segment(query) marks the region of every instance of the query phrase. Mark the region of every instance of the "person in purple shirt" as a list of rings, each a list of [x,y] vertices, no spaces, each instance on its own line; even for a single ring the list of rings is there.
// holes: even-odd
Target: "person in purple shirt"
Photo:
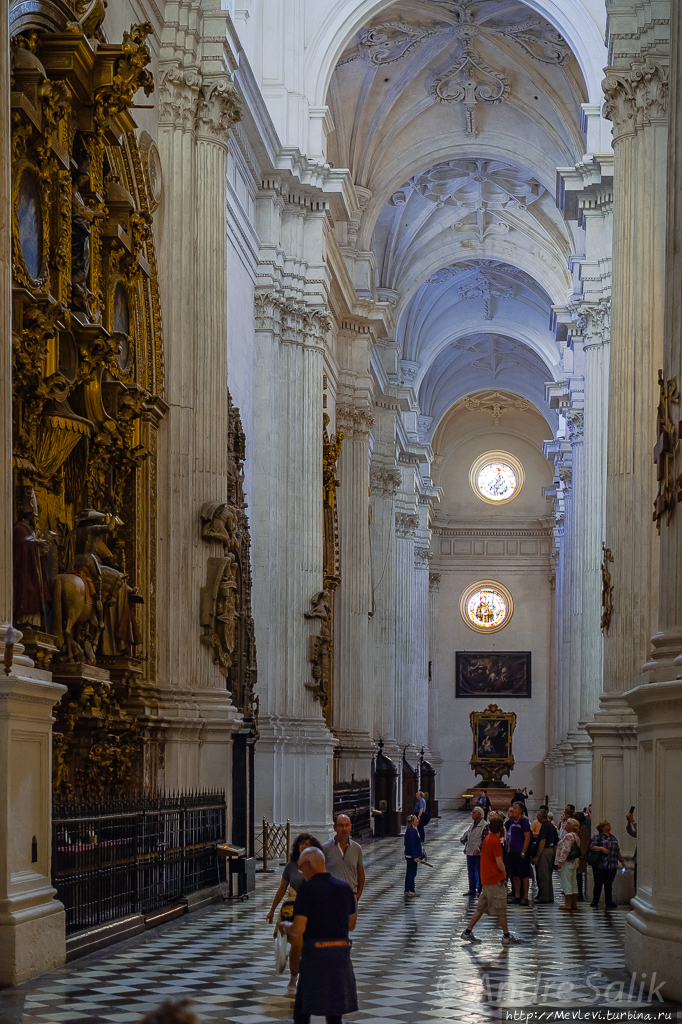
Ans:
[[[506,825],[507,831],[506,845],[507,857],[507,870],[513,886],[513,902],[525,907],[529,906],[528,896],[531,870],[530,865],[529,848],[532,836],[531,826],[523,811],[523,807],[520,803],[514,802],[509,809]],[[521,887],[523,882],[523,897]]]

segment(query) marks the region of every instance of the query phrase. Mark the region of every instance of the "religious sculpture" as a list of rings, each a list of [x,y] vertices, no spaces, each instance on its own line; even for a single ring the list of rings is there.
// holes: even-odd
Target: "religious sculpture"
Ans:
[[[606,547],[602,542],[603,559],[601,566],[601,598],[602,612],[600,628],[604,634],[608,634],[613,608],[613,585],[611,581],[611,574],[609,570],[608,565],[614,561],[611,549]]]
[[[35,492],[31,486],[20,487],[18,518],[13,531],[13,570],[14,624],[20,628],[30,627],[39,629],[45,625],[51,593],[46,558],[50,543],[36,535],[38,508]]]

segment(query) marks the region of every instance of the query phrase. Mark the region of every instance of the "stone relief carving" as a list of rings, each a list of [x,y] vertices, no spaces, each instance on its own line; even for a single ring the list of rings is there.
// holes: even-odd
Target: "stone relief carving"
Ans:
[[[415,569],[425,570],[429,568],[430,561],[433,556],[428,547],[419,547],[415,546],[414,553],[414,563]]]
[[[471,283],[459,288],[459,299],[468,299],[483,298],[485,320],[492,321],[494,317],[492,302],[492,298],[514,298],[514,289],[496,284],[490,273],[480,272]]]
[[[480,42],[491,44],[497,37],[511,40],[523,49],[527,56],[542,63],[562,67],[570,61],[570,52],[564,39],[544,18],[530,16],[522,5],[518,5],[519,22],[508,21],[515,12],[507,11],[504,25],[496,25],[494,19],[496,0],[460,2],[456,0],[431,0],[432,6],[439,6],[449,17],[440,25],[429,27],[408,24],[402,21],[382,22],[363,28],[357,35],[355,45],[343,55],[337,67],[341,67],[359,59],[375,67],[390,64],[404,57],[427,38],[436,37],[452,40],[454,45],[449,66],[429,76],[426,83],[427,89],[436,102],[461,102],[465,110],[465,128],[468,135],[476,135],[475,112],[477,103],[498,104],[509,96],[511,85],[504,71],[485,60],[480,51]],[[454,26],[450,20],[453,16],[456,20]]]
[[[441,573],[430,572],[429,577],[429,587],[430,591],[434,592],[438,592],[440,588],[441,577]]]
[[[531,408],[531,403],[520,397],[506,392],[501,392],[493,390],[467,396],[464,400],[465,407],[471,411],[484,410],[491,414],[495,426],[499,426],[502,414],[508,409],[527,410]]]
[[[394,206],[403,206],[414,191],[440,206],[447,205],[462,211],[463,215],[492,210],[519,209],[530,205],[538,200],[545,192],[544,187],[525,171],[504,161],[475,159],[457,159],[438,164],[416,175],[391,196],[389,203]]]

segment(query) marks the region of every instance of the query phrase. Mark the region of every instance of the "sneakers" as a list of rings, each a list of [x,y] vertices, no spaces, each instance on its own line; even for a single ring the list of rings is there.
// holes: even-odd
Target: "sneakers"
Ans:
[[[467,892],[463,894],[462,895],[468,898],[475,898],[477,893]]]
[[[517,937],[513,933],[509,933],[507,936],[503,935],[502,940],[502,946],[510,946],[512,945],[519,944],[523,941]]]
[[[294,977],[292,976],[288,984],[287,989],[287,994],[292,995],[296,995],[298,976]]]
[[[481,940],[476,937],[471,931],[465,930],[461,934],[462,939],[471,943],[480,943]]]
[[[405,897],[412,898],[419,898],[420,894],[416,892],[412,891],[413,892],[405,892]]]

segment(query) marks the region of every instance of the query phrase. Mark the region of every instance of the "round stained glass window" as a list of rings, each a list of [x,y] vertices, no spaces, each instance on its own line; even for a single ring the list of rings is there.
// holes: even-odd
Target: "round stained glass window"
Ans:
[[[467,589],[461,597],[460,608],[463,619],[469,627],[479,632],[494,632],[504,627],[510,620],[513,610],[513,604],[511,595],[507,589],[500,584],[492,581],[480,581]]]
[[[476,495],[484,501],[494,504],[503,504],[513,500],[521,489],[525,476],[523,468],[518,459],[509,453],[496,451],[485,453],[475,460],[470,471],[470,484]]]
[[[512,498],[517,488],[517,479],[512,467],[502,462],[496,462],[484,466],[477,475],[477,484],[479,492],[485,497],[493,501],[503,501]]]

